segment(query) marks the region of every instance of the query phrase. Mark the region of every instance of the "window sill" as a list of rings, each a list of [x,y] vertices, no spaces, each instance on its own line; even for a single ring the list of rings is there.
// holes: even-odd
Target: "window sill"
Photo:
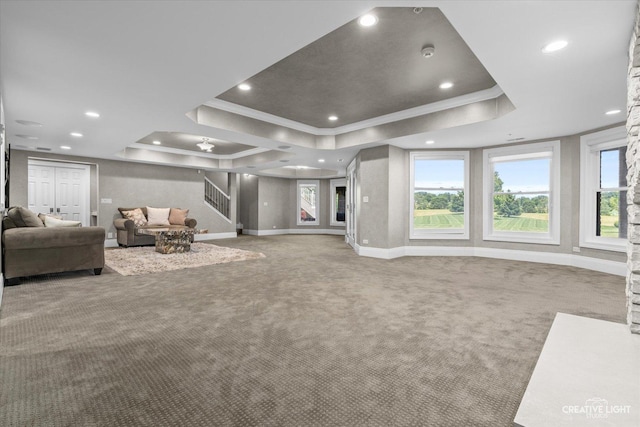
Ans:
[[[516,243],[533,244],[556,245],[560,245],[559,239],[555,239],[547,237],[520,236],[518,236],[488,235],[490,236],[483,236],[483,241],[492,241],[507,242]]]
[[[469,233],[439,233],[435,233],[415,234],[410,235],[410,240],[469,240]]]
[[[610,243],[598,242],[588,241],[590,242],[580,242],[580,248],[586,248],[593,249],[610,251],[619,252],[626,252],[627,248],[626,241],[622,244],[614,244]]]

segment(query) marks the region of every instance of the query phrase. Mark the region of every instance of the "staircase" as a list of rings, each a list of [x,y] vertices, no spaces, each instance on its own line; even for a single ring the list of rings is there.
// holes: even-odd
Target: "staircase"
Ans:
[[[204,203],[230,223],[232,222],[230,216],[230,196],[225,193],[210,180],[206,177],[204,177]]]

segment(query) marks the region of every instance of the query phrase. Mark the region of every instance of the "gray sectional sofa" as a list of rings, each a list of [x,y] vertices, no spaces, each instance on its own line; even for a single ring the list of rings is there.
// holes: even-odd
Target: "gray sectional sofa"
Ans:
[[[3,274],[5,283],[12,284],[19,281],[19,277],[89,269],[99,276],[104,266],[104,251],[105,231],[104,227],[93,227],[65,226],[45,227],[43,220],[26,208],[18,207],[9,208],[7,216],[3,218],[2,223]]]
[[[183,218],[184,225],[180,224],[156,225],[136,225],[134,221],[126,218],[126,215],[122,212],[132,211],[136,209],[140,209],[144,215],[145,219],[148,217],[147,207],[125,208],[121,207],[117,209],[122,217],[114,219],[114,224],[117,234],[117,245],[126,247],[135,246],[155,245],[155,238],[153,235],[138,233],[142,229],[174,229],[195,228],[197,224],[197,220],[193,218]]]

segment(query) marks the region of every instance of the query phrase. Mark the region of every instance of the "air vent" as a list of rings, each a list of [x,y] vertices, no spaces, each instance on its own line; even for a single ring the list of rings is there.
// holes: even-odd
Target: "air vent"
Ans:
[[[36,150],[43,151],[51,151],[51,148],[43,147],[36,147]]]
[[[518,137],[520,138],[516,138],[508,139],[507,142],[513,142],[522,141],[526,139],[527,138],[522,137]]]

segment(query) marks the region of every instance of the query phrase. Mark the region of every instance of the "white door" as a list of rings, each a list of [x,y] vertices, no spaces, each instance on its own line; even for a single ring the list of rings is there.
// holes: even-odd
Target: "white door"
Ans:
[[[38,165],[33,165],[29,164],[28,171],[28,208],[35,213],[54,213],[55,209],[55,168],[50,166]]]
[[[84,184],[89,180],[85,176],[85,170],[74,168],[60,168],[56,167],[56,184],[55,189],[56,213],[65,219],[70,220],[82,221],[84,226],[89,224],[85,223],[82,217],[85,212],[83,200],[83,190],[89,186]]]
[[[61,216],[65,219],[81,221],[83,226],[90,226],[89,205],[89,166],[80,164],[57,163],[29,160],[28,173],[28,208],[35,213],[52,213]]]

